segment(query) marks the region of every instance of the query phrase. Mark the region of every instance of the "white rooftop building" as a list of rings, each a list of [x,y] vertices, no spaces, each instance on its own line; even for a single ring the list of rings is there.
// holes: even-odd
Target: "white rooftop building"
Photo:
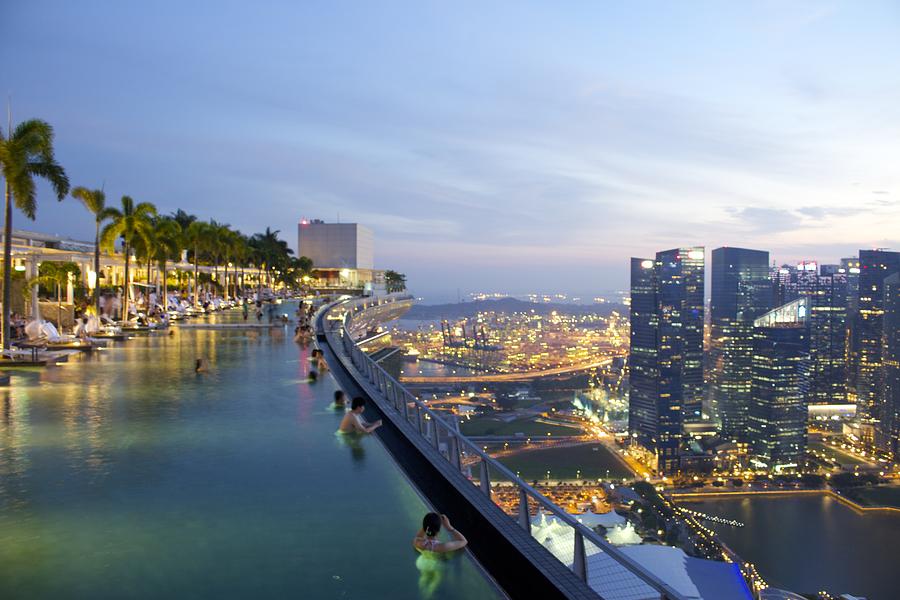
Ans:
[[[298,256],[305,256],[311,259],[322,285],[337,287],[366,287],[377,286],[383,283],[383,272],[374,270],[374,237],[371,229],[356,223],[327,223],[318,219],[302,219],[298,225]]]

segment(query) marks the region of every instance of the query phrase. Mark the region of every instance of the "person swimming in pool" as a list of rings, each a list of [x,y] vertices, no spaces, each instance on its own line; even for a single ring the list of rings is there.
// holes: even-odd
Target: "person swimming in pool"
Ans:
[[[345,393],[341,390],[336,390],[334,393],[334,404],[335,408],[345,408],[346,402],[346,397]]]
[[[452,527],[447,516],[443,514],[427,513],[423,519],[422,527],[417,533],[413,541],[414,547],[421,552],[446,553],[464,548],[467,544],[467,540],[463,534]],[[437,536],[443,526],[452,539],[445,542],[438,541]]]
[[[362,414],[365,408],[365,399],[361,397],[355,397],[351,403],[351,410],[345,414],[338,429],[343,433],[371,433],[383,424],[380,419],[372,423],[368,422],[362,418]]]

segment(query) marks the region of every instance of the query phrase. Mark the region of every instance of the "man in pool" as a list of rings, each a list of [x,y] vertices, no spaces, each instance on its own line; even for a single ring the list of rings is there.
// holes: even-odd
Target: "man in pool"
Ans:
[[[365,408],[365,399],[361,397],[355,397],[352,401],[350,411],[346,413],[341,422],[339,429],[342,433],[371,433],[383,424],[380,419],[373,423],[369,423],[362,418],[362,414]]]
[[[335,408],[345,408],[345,393],[341,390],[336,390],[334,393],[334,404]]]
[[[421,552],[447,553],[464,548],[467,544],[467,540],[464,535],[452,527],[446,515],[434,513],[427,513],[423,519],[422,529],[418,531],[413,542],[414,547]],[[442,526],[450,536],[452,540],[444,542],[438,541],[437,536]]]

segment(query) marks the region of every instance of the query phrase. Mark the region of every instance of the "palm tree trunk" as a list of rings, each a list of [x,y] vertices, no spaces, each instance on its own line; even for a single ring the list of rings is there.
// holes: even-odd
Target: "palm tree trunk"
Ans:
[[[128,309],[128,302],[130,286],[129,283],[129,248],[127,242],[124,245],[125,258],[124,267],[124,279],[125,277],[123,299],[122,314],[121,321],[127,321]]]
[[[3,277],[2,308],[2,347],[4,351],[10,349],[11,283],[11,270],[12,272],[11,255],[12,216],[11,203],[11,192],[8,181],[6,181],[5,190],[5,213],[4,236]]]
[[[163,263],[161,271],[162,278],[163,284],[163,305],[164,313],[168,311],[167,274],[165,263]]]
[[[59,333],[62,334],[61,317],[61,283],[57,280],[57,328]]]
[[[199,246],[195,245],[194,250],[194,295],[194,305],[195,307],[199,306],[199,299],[198,276],[198,258],[199,252],[198,247]]]
[[[99,279],[100,275],[100,249],[99,245],[100,225],[99,219],[96,224],[95,245],[94,267],[95,277],[95,283],[93,293],[93,302],[97,316],[99,317],[100,313],[99,299],[100,297],[100,283]]]
[[[226,302],[228,299],[228,265],[227,260],[223,267],[224,273],[224,289],[223,298]]]

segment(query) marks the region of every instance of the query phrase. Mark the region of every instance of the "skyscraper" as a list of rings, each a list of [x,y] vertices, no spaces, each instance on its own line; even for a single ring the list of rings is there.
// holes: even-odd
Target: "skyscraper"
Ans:
[[[847,402],[847,333],[848,279],[846,273],[841,273],[838,265],[822,265],[821,274],[817,275],[811,293],[805,294],[810,300],[809,327],[810,358],[809,365],[807,398],[808,404],[842,404]]]
[[[848,294],[847,303],[847,333],[846,346],[847,368],[847,384],[848,402],[856,403],[857,397],[858,355],[859,346],[858,339],[858,324],[856,323],[858,308],[860,263],[858,257],[841,258],[841,270],[847,277]]]
[[[709,372],[711,408],[720,422],[722,435],[744,440],[746,434],[746,421],[751,392],[754,320],[770,308],[771,294],[768,263],[768,252],[738,248],[723,247],[712,250],[711,303],[711,339]]]
[[[809,311],[808,298],[802,297],[762,315],[754,323],[751,399],[747,417],[747,432],[752,462],[758,467],[776,471],[802,467],[806,448],[807,426],[807,408],[803,392],[805,367],[808,357],[807,321]]]
[[[655,259],[631,258],[631,334],[629,396],[630,400],[629,429],[639,443],[656,454],[658,470],[663,474],[678,471],[684,421],[700,418],[703,393],[704,251],[701,246],[668,250],[657,253]]]
[[[879,448],[890,453],[894,460],[900,460],[900,273],[896,273],[884,280],[884,289],[883,304],[884,308],[883,325],[882,370],[881,392],[879,400],[880,413],[876,433],[876,442]]]
[[[870,421],[875,421],[880,417],[879,397],[882,386],[882,359],[884,324],[884,280],[900,271],[900,253],[881,250],[861,250],[859,258],[860,266],[857,312],[855,317],[858,368],[856,381],[857,393],[857,411],[861,417]]]

